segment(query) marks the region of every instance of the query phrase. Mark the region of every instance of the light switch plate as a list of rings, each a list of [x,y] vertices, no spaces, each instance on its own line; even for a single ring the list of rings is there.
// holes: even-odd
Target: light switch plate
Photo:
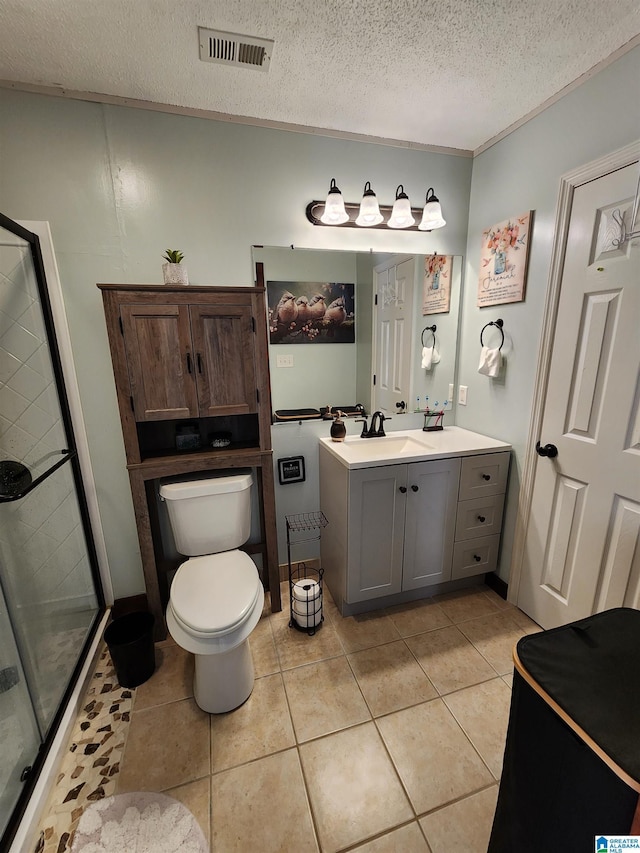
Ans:
[[[276,367],[281,368],[292,368],[294,365],[293,359],[293,355],[289,354],[281,354],[283,355],[278,354],[276,357]]]
[[[468,386],[459,385],[458,402],[459,404],[465,406],[467,405],[467,398]]]
[[[453,401],[454,393],[454,384],[450,382],[449,386],[448,395],[448,399],[451,403]]]

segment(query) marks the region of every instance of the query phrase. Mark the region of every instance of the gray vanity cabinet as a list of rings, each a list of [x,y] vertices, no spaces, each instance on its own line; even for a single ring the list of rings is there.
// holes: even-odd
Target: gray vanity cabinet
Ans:
[[[509,451],[349,469],[321,445],[320,454],[320,505],[329,522],[321,540],[321,557],[325,581],[343,615],[362,609],[361,603],[381,599],[380,606],[421,596],[419,591],[452,581],[494,571],[497,563],[509,458]]]
[[[450,579],[461,459],[453,458],[396,465],[386,465],[349,471],[326,452],[320,452],[321,507],[330,522],[322,537],[322,563],[327,584],[339,603],[351,604],[433,585]]]

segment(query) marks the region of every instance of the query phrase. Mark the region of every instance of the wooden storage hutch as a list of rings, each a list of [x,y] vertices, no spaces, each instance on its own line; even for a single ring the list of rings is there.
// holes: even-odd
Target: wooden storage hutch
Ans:
[[[156,620],[156,638],[166,636],[164,613],[168,599],[167,572],[179,564],[164,555],[157,504],[157,478],[217,469],[255,468],[259,496],[261,543],[244,546],[249,553],[262,553],[262,584],[271,591],[271,610],[281,610],[271,439],[271,415],[265,295],[264,287],[223,287],[97,284],[102,293],[147,593],[148,605]],[[189,450],[176,450],[176,428],[187,423],[197,425],[202,446]],[[222,448],[211,447],[211,433],[230,436],[231,444]]]

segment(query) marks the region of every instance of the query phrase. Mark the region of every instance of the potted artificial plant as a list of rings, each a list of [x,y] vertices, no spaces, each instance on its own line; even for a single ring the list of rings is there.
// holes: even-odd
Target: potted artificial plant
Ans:
[[[167,249],[164,256],[166,263],[163,264],[163,269],[164,283],[168,285],[188,285],[188,278],[186,265],[182,265],[182,261],[184,257],[183,253],[178,250]]]

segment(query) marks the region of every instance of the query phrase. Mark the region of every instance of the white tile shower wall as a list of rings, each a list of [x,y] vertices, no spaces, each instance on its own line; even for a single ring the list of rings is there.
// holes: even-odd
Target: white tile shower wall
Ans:
[[[49,467],[66,444],[65,432],[61,424],[58,397],[35,280],[23,250],[13,246],[1,246],[0,251],[0,458],[21,461],[37,476]],[[4,505],[0,514],[0,550],[8,582],[15,594],[17,605],[23,607],[67,599],[70,608],[92,593],[83,532],[80,524],[71,472],[64,467],[18,503]]]

